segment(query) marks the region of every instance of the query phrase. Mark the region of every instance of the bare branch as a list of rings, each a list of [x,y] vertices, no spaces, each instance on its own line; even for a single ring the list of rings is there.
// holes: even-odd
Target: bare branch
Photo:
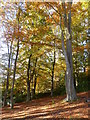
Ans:
[[[49,5],[51,6],[49,7],[52,7],[57,14],[59,15],[61,14],[57,11],[59,10],[56,10],[49,2],[45,2]]]

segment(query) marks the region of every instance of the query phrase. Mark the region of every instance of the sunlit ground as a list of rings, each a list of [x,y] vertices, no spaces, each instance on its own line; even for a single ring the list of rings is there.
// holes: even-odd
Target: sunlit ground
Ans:
[[[44,120],[50,119],[54,120],[56,119],[65,118],[69,119],[68,118],[72,119],[74,118],[78,119],[79,118],[83,119],[86,118],[88,119],[89,114],[90,115],[88,111],[90,110],[90,108],[88,106],[89,103],[85,102],[85,99],[88,98],[88,94],[90,93],[90,90],[87,94],[87,92],[79,93],[78,95],[79,99],[77,101],[70,103],[66,102],[62,102],[62,101],[65,97],[66,96],[61,96],[55,97],[51,99],[50,97],[43,98],[35,100],[30,101],[32,102],[26,103],[21,103],[15,104],[14,108],[12,111],[9,106],[4,108],[2,108],[2,114],[0,115],[0,119],[2,116],[2,120],[6,119],[7,120],[12,120],[10,119],[15,120],[18,118],[22,120],[37,120],[46,119]]]

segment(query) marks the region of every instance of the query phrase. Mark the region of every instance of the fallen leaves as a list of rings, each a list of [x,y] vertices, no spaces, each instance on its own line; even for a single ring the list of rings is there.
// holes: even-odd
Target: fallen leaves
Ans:
[[[66,102],[62,103],[62,101],[65,97],[66,96],[62,96],[52,97],[54,98],[48,97],[42,98],[35,100],[33,100],[28,103],[22,102],[24,103],[16,103],[14,108],[12,111],[9,106],[8,106],[4,108],[2,108],[2,113],[0,116],[1,117],[2,114],[2,119],[2,120],[6,119],[9,120],[14,119],[16,120],[18,118],[24,120],[35,120],[52,119],[52,120],[64,118],[66,119],[69,118],[69,119],[76,118],[78,119],[79,118],[81,119],[88,118],[89,114],[88,112],[90,109],[88,108],[88,104],[89,103],[85,102],[84,98],[88,98],[88,95],[90,91],[89,92],[85,92],[81,93],[78,94],[79,99],[78,100],[71,103],[70,102]],[[53,101],[55,102],[52,102]]]

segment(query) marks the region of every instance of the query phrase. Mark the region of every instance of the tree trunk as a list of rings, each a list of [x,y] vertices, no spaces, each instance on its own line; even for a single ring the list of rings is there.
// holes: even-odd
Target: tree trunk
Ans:
[[[71,77],[70,81],[71,89],[70,87],[71,91],[71,99],[69,100],[73,100],[77,98],[76,95],[75,87],[74,86],[73,73],[73,67],[72,54],[72,39],[71,26],[71,4],[73,3],[67,3],[69,4],[69,8],[68,19],[68,29],[70,36],[69,40],[68,38],[67,41],[67,45],[66,43],[67,51],[67,55],[70,66],[71,72]]]
[[[36,90],[37,78],[37,76],[35,72],[35,76],[34,87],[34,95],[35,97]]]
[[[17,50],[16,57],[15,61],[14,66],[13,78],[11,91],[11,109],[13,109],[13,92],[15,79],[16,69],[17,60],[19,51],[19,40],[18,38],[17,46]]]
[[[61,32],[61,34],[62,48],[64,53],[66,64],[66,78],[65,76],[66,80],[65,82],[66,84],[66,91],[67,97],[67,101],[71,101],[75,99],[76,99],[76,94],[73,81],[72,77],[73,75],[72,74],[72,70],[68,57],[68,55],[65,49],[64,38],[64,36],[61,24],[61,15],[60,17],[60,26],[62,34]],[[70,47],[72,47],[71,45]],[[70,59],[71,59],[71,58],[70,57]]]
[[[52,74],[51,87],[51,98],[53,95],[54,83],[54,73],[55,61],[55,40],[54,43],[54,58],[53,63]]]
[[[66,60],[67,58],[66,62],[67,60],[66,64],[66,68],[67,66],[66,71],[66,87],[67,99],[68,101],[76,99],[76,92],[74,86],[73,73],[73,69],[72,54],[72,46],[71,42],[72,40],[71,25],[71,4],[73,3],[68,3],[69,7],[68,19],[67,20],[66,8],[65,3],[63,3],[64,10],[65,12],[64,14],[65,18],[64,19],[65,23],[64,21],[65,26],[68,30],[70,36],[69,40],[67,37],[66,48],[67,46],[67,51],[63,50],[65,51],[64,54],[66,54],[65,57]],[[63,39],[63,43],[64,41],[64,37],[62,37]],[[65,53],[66,52],[68,53]]]
[[[71,86],[70,82],[71,78],[71,71],[68,59],[67,54],[65,48],[64,42],[64,38],[63,31],[62,32],[61,40],[62,42],[62,48],[64,53],[66,64],[66,73],[65,77],[66,79],[65,84],[66,82],[65,86],[66,84],[66,91],[67,97],[67,101],[70,101],[71,91]]]
[[[11,109],[13,109],[14,102],[13,101],[13,92],[15,79],[16,70],[16,66],[19,52],[19,36],[18,36],[17,49],[15,61],[14,66],[13,78],[11,91]],[[19,22],[20,12],[20,8],[19,6],[18,15],[18,19],[17,17],[18,25],[18,34],[19,32]]]
[[[30,72],[29,74],[30,68],[30,61],[32,54],[30,54],[28,63],[27,76],[27,102],[31,99],[30,90],[30,82],[29,78],[31,78],[29,76]]]
[[[33,72],[33,79],[35,74],[34,84],[34,88],[33,90],[32,99],[35,95],[36,85],[37,80],[36,69],[37,63],[37,59],[36,57],[35,66]]]
[[[74,74],[74,85],[76,91],[76,78]]]
[[[10,53],[8,49],[8,53],[9,55],[8,64],[7,77],[6,88],[4,96],[4,106],[8,105],[7,104],[6,100],[7,96],[8,89],[9,85],[9,78],[10,66],[10,62],[12,49],[12,40],[11,42],[10,51]]]

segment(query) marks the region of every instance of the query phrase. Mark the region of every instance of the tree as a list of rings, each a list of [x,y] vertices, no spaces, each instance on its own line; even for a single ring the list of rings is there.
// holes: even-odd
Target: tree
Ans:
[[[60,9],[64,10],[64,19],[63,17],[63,13],[60,13],[58,10],[57,3],[55,3],[55,7],[50,3],[47,4],[50,6],[53,10],[54,8],[54,10],[59,16],[60,25],[57,21],[56,22],[54,17],[53,19],[54,19],[56,25],[59,24],[60,26],[61,31],[61,35],[62,49],[65,57],[66,65],[66,87],[67,101],[71,101],[75,99],[76,99],[76,94],[74,86],[73,77],[73,71],[72,56],[72,47],[71,42],[72,38],[71,27],[71,3],[68,3],[68,18],[67,20],[66,8],[65,3],[62,3],[62,8],[59,8],[60,11]],[[65,48],[64,38],[65,40],[64,32],[66,28],[66,35],[67,33],[66,39],[67,43],[66,48],[67,46],[67,51]],[[63,18],[64,20],[66,22],[63,22]],[[56,36],[57,34],[59,32],[56,32]],[[56,10],[55,8],[56,6]],[[53,15],[51,16],[53,17]]]
[[[35,66],[34,70],[35,69],[34,75],[35,73],[34,85],[34,97],[35,95],[36,90],[37,78],[37,74],[39,73],[36,72],[37,62],[38,59],[36,57]]]
[[[67,51],[67,55],[65,52],[63,44],[62,47],[62,48],[64,52],[66,63],[66,68],[67,66],[66,71],[66,89],[67,97],[67,101],[70,101],[71,99],[71,101],[76,99],[76,94],[74,86],[73,75],[73,70],[72,55],[72,43],[71,45],[72,40],[71,25],[71,4],[73,3],[68,3],[69,5],[67,6],[69,6],[68,21],[67,20],[66,9],[65,11],[65,15],[64,13],[65,17],[65,23],[66,21],[65,26],[68,30],[70,36],[69,39],[67,37],[67,45],[66,43]],[[62,45],[64,40],[63,39],[64,39],[63,34],[63,30],[62,32],[62,38],[61,38],[62,40]],[[65,2],[64,5],[64,10],[66,6],[65,7]]]
[[[11,109],[13,109],[13,103],[14,105],[13,98],[13,92],[15,79],[16,70],[16,66],[19,52],[19,41],[20,41],[18,36],[17,47],[17,49],[16,56],[14,64],[13,77],[12,85],[11,92]],[[19,28],[20,30],[19,25],[20,20],[19,22],[20,13],[20,9],[19,7],[18,16],[18,20],[17,18],[18,24],[18,34],[19,32]]]
[[[29,76],[30,76],[30,63],[32,54],[31,53],[28,60],[28,64],[27,75],[27,100],[28,102],[31,98],[30,89],[30,84],[31,80]]]
[[[55,45],[55,39],[54,41],[54,54],[52,66],[53,66],[52,69],[52,74],[51,87],[51,96],[53,96],[54,83],[54,74],[55,62],[56,57],[55,59],[56,56]]]
[[[82,72],[82,69],[86,71],[87,61],[88,56],[87,49],[86,35],[87,25],[86,21],[87,17],[87,13],[86,9],[84,9],[82,5],[86,5],[81,3],[75,4],[65,2],[59,3],[61,2],[53,2],[29,3],[30,2],[23,4],[23,6],[17,11],[16,12],[14,16],[14,20],[12,19],[7,22],[8,27],[6,26],[8,38],[10,43],[12,39],[13,41],[12,52],[13,60],[12,67],[14,67],[13,70],[10,70],[10,81],[9,88],[12,87],[11,93],[12,109],[13,107],[13,101],[14,97],[13,97],[15,94],[15,100],[24,98],[21,96],[27,96],[27,100],[28,102],[31,98],[31,93],[33,93],[32,97],[34,98],[35,95],[42,92],[43,93],[47,92],[51,93],[51,96],[53,96],[53,93],[56,88],[57,90],[57,86],[61,85],[61,84],[63,80],[63,86],[65,86],[64,84],[64,80],[65,80],[66,86],[67,101],[71,101],[75,99],[76,99],[76,94],[74,86],[74,82],[78,82],[79,73]],[[3,91],[5,91],[5,87],[6,83],[8,83],[6,79],[6,70],[8,70],[8,66],[4,63],[3,68],[4,81],[3,82]],[[15,32],[11,33],[10,34],[10,30]],[[20,9],[20,17],[19,15],[19,11]],[[80,13],[78,16],[78,12]],[[12,79],[12,83],[11,85],[11,81]],[[4,37],[7,38],[7,36]],[[5,62],[7,62],[6,59]],[[85,19],[84,17],[85,14]],[[5,69],[5,74],[4,72]],[[13,75],[13,80],[12,78]],[[61,88],[60,91],[61,93]]]
[[[6,100],[7,96],[8,89],[9,85],[9,81],[10,69],[10,64],[12,51],[12,42],[14,41],[11,41],[10,50],[9,52],[9,44],[8,47],[8,53],[9,57],[8,60],[8,64],[7,77],[6,88],[4,96],[4,106],[8,105],[7,104]]]

